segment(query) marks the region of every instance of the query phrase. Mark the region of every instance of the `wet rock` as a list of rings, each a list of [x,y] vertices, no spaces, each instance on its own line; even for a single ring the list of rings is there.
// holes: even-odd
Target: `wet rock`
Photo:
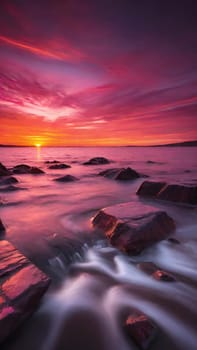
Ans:
[[[117,180],[121,181],[125,181],[137,179],[137,178],[141,177],[141,175],[133,169],[129,168],[115,168],[107,169],[99,173],[98,175],[103,176],[108,178]]]
[[[30,172],[28,173],[32,174],[36,174],[34,175],[39,174],[44,174],[45,172],[39,168],[37,167],[31,167]]]
[[[5,176],[10,175],[10,171],[1,163],[0,164],[0,176]]]
[[[148,196],[153,197],[160,200],[164,200],[173,202],[190,204],[194,205],[197,204],[197,186],[187,186],[175,184],[171,184],[169,185],[165,183],[159,182],[144,181],[141,185],[137,191],[137,195],[144,196]]]
[[[35,174],[35,175],[39,174],[43,174],[44,172],[44,171],[37,167],[32,167],[28,165],[24,164],[22,164],[15,166],[13,169],[13,173],[18,174]]]
[[[157,195],[160,191],[166,184],[165,182],[160,182],[144,181],[141,185],[137,191],[136,195],[147,196],[153,197]]]
[[[137,266],[140,270],[149,275],[151,275],[156,271],[158,270],[158,266],[153,263],[148,261],[149,262],[141,262],[137,264]]]
[[[15,177],[11,176],[9,177],[5,177],[0,180],[0,185],[7,185],[11,184],[18,183],[18,181]]]
[[[12,185],[11,185],[4,187],[0,188],[0,191],[3,192],[12,192],[20,190],[24,190],[24,188],[19,187]]]
[[[5,230],[5,228],[0,218],[0,233],[4,232]]]
[[[162,270],[158,270],[154,272],[152,276],[157,280],[167,282],[174,282],[175,280],[175,278],[170,274]]]
[[[62,182],[73,182],[79,179],[77,179],[77,178],[71,175],[65,175],[65,176],[54,179],[55,181]]]
[[[49,169],[62,169],[71,168],[71,166],[66,164],[57,164],[49,166]]]
[[[170,243],[176,244],[180,244],[180,241],[172,237],[171,237],[167,239]]]
[[[85,165],[96,165],[105,164],[109,164],[110,162],[107,158],[101,157],[96,157],[92,158],[88,161],[82,164]]]
[[[112,245],[129,254],[138,254],[144,249],[161,240],[166,238],[175,228],[175,224],[173,220],[166,212],[158,210],[156,207],[130,202],[109,207],[99,211],[95,216],[92,221],[93,226],[103,231]]]
[[[61,163],[59,161],[55,160],[51,161],[45,161],[45,164],[56,164]]]
[[[160,199],[175,202],[185,203],[192,204],[197,204],[197,186],[186,186],[173,184],[171,185],[167,185],[161,189],[162,190],[158,193],[157,198]]]
[[[138,264],[137,263],[137,267],[145,273],[152,276],[155,279],[161,281],[170,282],[174,282],[176,279],[169,273],[159,268],[158,266],[151,262],[142,262]]]
[[[145,315],[136,315],[138,316],[133,315],[129,315],[127,319],[124,327],[127,334],[135,343],[137,346],[144,350],[148,349],[149,346],[153,340],[156,334],[157,329],[156,327],[150,319]]]
[[[36,308],[42,296],[49,286],[50,281],[48,277],[24,256],[11,244],[4,240],[0,242],[0,343],[8,336],[28,317],[29,317]]]
[[[13,173],[18,174],[26,174],[30,172],[31,167],[29,165],[23,164],[22,164],[15,166],[13,169]]]

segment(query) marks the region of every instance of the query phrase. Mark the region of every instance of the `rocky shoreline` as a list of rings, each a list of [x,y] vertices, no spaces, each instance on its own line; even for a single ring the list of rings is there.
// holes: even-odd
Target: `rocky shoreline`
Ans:
[[[42,297],[49,287],[50,281],[49,277],[40,270],[33,264],[10,243],[4,239],[6,234],[5,224],[0,220],[0,235],[3,240],[0,240],[0,343],[4,341],[13,332],[35,311],[39,304]],[[95,230],[99,230],[107,239],[110,245],[131,256],[139,254],[145,249],[158,242],[169,238],[174,245],[180,243],[170,235],[176,230],[176,223],[173,217],[169,216],[164,210],[160,210],[155,206],[139,201],[137,204],[131,201],[100,209],[94,216],[91,222]],[[136,195],[141,198],[145,198],[146,202],[150,199],[155,200],[168,201],[173,203],[194,206],[197,204],[197,186],[190,186],[170,184],[163,182],[144,181],[137,190]],[[128,315],[124,320],[123,327],[126,333],[134,342],[138,346],[142,349],[147,349],[155,335],[157,327],[146,315],[133,313]],[[44,175],[46,173],[42,169],[24,164],[21,164],[9,169],[0,163],[0,190],[6,192],[22,189],[18,184],[18,179],[12,176],[18,174]],[[105,177],[110,180],[125,181],[133,181],[146,175],[140,174],[135,169],[129,168],[112,168],[99,172],[97,175]],[[168,282],[175,282],[177,278],[150,262],[144,262],[139,264],[139,268],[148,275],[159,281]],[[95,157],[84,163],[85,166],[95,166],[112,163],[111,161],[103,157]],[[68,169],[72,166],[55,161],[48,161],[48,169]],[[72,182],[80,179],[68,174],[54,179],[54,180],[61,183]]]

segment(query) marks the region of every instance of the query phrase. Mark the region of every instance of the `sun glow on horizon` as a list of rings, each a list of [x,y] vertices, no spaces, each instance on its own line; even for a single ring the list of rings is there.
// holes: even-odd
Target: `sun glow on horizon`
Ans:
[[[41,144],[40,143],[36,143],[35,146],[35,147],[40,148],[41,146]]]

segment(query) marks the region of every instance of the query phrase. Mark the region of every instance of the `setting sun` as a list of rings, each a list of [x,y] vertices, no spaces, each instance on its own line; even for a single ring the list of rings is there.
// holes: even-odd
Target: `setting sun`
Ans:
[[[40,146],[41,148],[41,144],[37,143],[36,145],[35,143],[35,147],[39,148]]]

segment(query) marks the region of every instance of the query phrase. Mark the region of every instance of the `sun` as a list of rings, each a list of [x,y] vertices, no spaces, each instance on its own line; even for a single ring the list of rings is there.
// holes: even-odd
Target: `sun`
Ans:
[[[36,143],[35,146],[35,147],[40,148],[41,146],[41,144],[40,143]]]

